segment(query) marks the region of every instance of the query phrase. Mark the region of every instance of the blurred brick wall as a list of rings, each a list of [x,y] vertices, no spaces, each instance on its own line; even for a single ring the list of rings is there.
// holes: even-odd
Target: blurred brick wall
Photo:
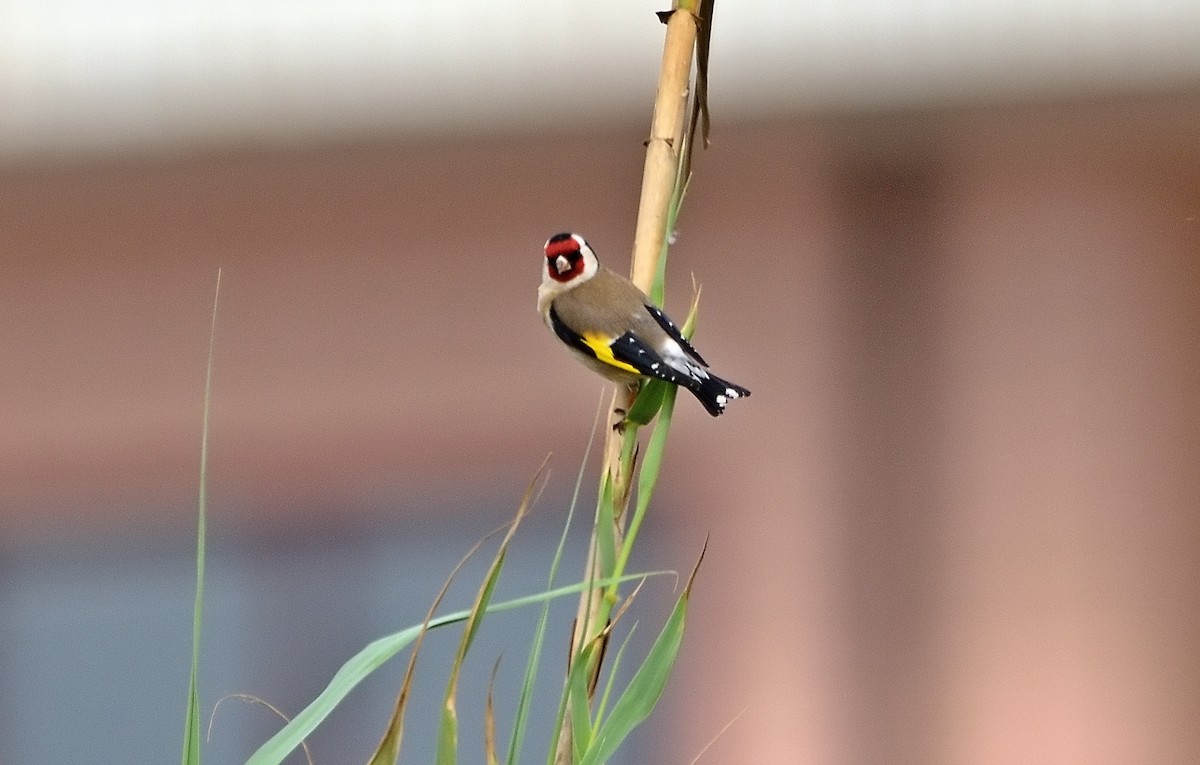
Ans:
[[[777,763],[1180,763],[1197,747],[1200,510],[1200,98],[1194,94],[1088,103],[723,125],[699,163],[672,264],[667,308],[684,307],[691,272],[704,287],[699,343],[715,366],[756,393],[717,422],[683,400],[667,464],[660,522],[670,524],[669,564],[685,569],[707,532],[713,533],[687,645],[664,711],[673,761],[690,758],[729,718],[747,710],[710,751],[710,761]],[[211,473],[214,501],[235,496],[258,514],[229,521],[265,529],[352,522],[373,512],[370,498],[402,486],[442,498],[485,492],[497,477],[516,491],[547,450],[561,454],[560,481],[581,449],[601,386],[558,348],[533,311],[539,245],[549,233],[572,228],[587,235],[608,265],[625,270],[641,159],[639,130],[591,135],[240,152],[0,169],[0,358],[0,534],[11,547],[28,538],[97,533],[132,522],[190,530],[207,330],[215,271],[222,268]]]

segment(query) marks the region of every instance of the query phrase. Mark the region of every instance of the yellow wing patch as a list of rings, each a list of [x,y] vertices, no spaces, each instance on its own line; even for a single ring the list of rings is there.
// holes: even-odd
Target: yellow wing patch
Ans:
[[[613,341],[611,337],[597,333],[584,333],[581,338],[598,360],[619,369],[638,375],[643,374],[635,367],[614,357],[611,347]]]

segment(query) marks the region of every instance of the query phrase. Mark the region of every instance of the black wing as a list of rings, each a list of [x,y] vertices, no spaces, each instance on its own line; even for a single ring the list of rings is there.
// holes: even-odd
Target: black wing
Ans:
[[[687,387],[694,385],[695,381],[692,376],[671,366],[651,347],[634,334],[627,332],[611,343],[610,349],[614,358],[637,369],[640,374]]]
[[[653,377],[673,383],[687,385],[691,382],[691,377],[668,365],[655,350],[632,333],[627,332],[616,338],[594,334],[585,337],[567,326],[560,318],[552,305],[549,312],[550,324],[557,336],[570,347],[592,358],[621,370],[648,377]]]
[[[708,365],[687,339],[683,337],[680,331],[667,315],[657,307],[647,304],[645,308],[667,334],[681,346],[695,360],[707,368]]]

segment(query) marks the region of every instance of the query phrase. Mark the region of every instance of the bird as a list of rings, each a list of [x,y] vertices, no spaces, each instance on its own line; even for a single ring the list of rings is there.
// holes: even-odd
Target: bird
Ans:
[[[658,379],[688,389],[711,416],[720,416],[730,401],[750,396],[750,390],[716,376],[670,318],[628,279],[600,265],[595,253],[582,236],[574,233],[558,233],[544,244],[545,261],[537,301],[538,311],[549,328],[591,369],[615,383],[634,386],[644,378]]]

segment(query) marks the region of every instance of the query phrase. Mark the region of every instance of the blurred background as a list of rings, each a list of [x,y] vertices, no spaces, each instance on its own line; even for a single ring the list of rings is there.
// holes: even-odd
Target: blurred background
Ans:
[[[558,230],[581,231],[611,268],[626,271],[662,39],[654,2],[346,0],[6,0],[0,21],[0,764],[40,765],[83,750],[97,763],[166,762],[178,757],[187,681],[202,394],[213,287],[222,268],[211,429],[209,582],[201,690],[205,717],[224,694],[255,693],[294,715],[369,640],[418,621],[454,562],[481,535],[507,519],[544,455],[553,451],[551,482],[508,568],[504,596],[541,588],[603,385],[561,349],[533,311],[542,242]],[[721,373],[755,391],[718,421],[681,399],[659,494],[635,567],[687,569],[711,534],[681,661],[661,706],[621,762],[687,763],[732,720],[701,763],[1186,763],[1200,747],[1200,4],[1192,0],[853,1],[797,3],[723,0],[716,8],[711,67],[712,146],[698,157],[669,272],[667,310],[684,313],[693,276],[704,288],[698,345]],[[396,661],[313,736],[317,763],[364,762],[381,733],[403,669]],[[487,671],[501,653],[500,698],[519,685],[529,621],[490,621],[464,687],[464,727],[477,728]],[[240,762],[279,725],[264,709],[229,703],[217,714],[209,760]],[[453,635],[431,641],[407,761],[424,762]],[[571,604],[551,633],[544,686],[553,695]],[[658,583],[640,620],[647,640],[664,614],[671,586]],[[574,531],[567,576],[580,572],[586,522]],[[470,601],[471,572],[449,605]],[[581,506],[592,505],[593,461]]]

